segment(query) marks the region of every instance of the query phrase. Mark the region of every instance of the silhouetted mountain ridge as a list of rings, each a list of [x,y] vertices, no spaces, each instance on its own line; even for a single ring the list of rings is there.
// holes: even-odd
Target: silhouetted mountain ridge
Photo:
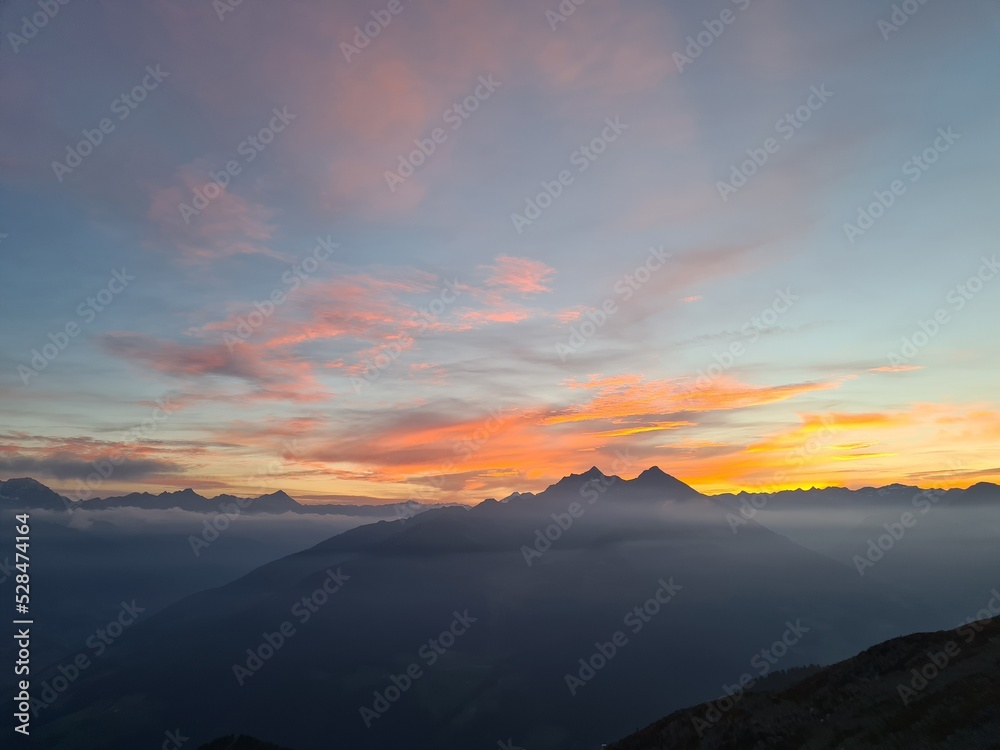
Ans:
[[[980,504],[1000,504],[1000,485],[987,482],[979,482],[967,488],[922,488],[917,486],[894,483],[880,487],[863,487],[856,490],[840,487],[783,490],[774,492],[753,492],[725,493],[712,496],[716,500],[732,506],[756,498],[762,508],[764,504],[770,509],[825,507],[845,507],[853,504],[859,507],[882,505],[910,505],[917,495],[933,495],[946,505],[965,506]]]
[[[14,478],[4,481],[0,481],[0,507],[48,509],[46,510],[65,510],[72,503],[70,499],[58,494],[40,482],[32,478]]]
[[[620,482],[628,491],[615,494],[618,501],[677,502],[713,500],[732,506],[756,497],[765,497],[770,508],[850,503],[883,504],[908,502],[918,493],[936,493],[948,504],[1000,503],[1000,485],[981,481],[965,489],[927,489],[895,483],[880,488],[866,487],[857,490],[835,487],[787,490],[771,493],[727,493],[711,496],[703,494],[656,466],[646,469],[632,479],[626,480],[616,475],[605,475],[596,465],[584,472],[565,476],[539,493],[515,492],[499,501],[488,499],[479,504],[515,505],[523,506],[537,500],[578,494],[582,485],[590,485],[601,494]],[[375,504],[330,503],[326,504],[302,504],[281,490],[251,498],[241,498],[227,493],[209,499],[190,488],[159,493],[133,492],[126,495],[75,501],[58,494],[33,478],[13,478],[0,483],[0,508],[35,508],[48,510],[130,508],[167,510],[177,509],[203,513],[219,512],[220,505],[238,503],[246,513],[298,513],[360,515],[394,518],[412,516],[429,508],[446,507],[453,504],[426,505],[418,502]]]
[[[878,644],[849,659],[818,670],[788,687],[778,683],[741,694],[734,705],[722,699],[678,711],[610,746],[608,750],[727,750],[731,748],[767,748],[775,750],[898,748],[920,748],[939,750],[992,750],[1000,745],[1000,617],[966,624],[954,630],[912,634]]]
[[[13,478],[6,481],[0,481],[0,508],[17,508],[64,511],[80,510],[103,510],[121,508],[134,508],[148,510],[180,510],[202,513],[218,513],[227,505],[230,510],[235,503],[241,513],[256,514],[298,513],[397,518],[417,514],[428,508],[441,507],[417,502],[374,504],[302,504],[281,490],[251,498],[246,498],[225,494],[211,498],[201,495],[192,488],[157,493],[134,492],[124,495],[75,501],[59,494],[33,478]]]

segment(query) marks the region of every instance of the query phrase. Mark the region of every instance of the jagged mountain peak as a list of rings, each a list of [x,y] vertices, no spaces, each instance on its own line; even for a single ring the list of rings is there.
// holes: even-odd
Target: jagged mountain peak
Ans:
[[[72,501],[52,490],[42,483],[30,477],[23,477],[0,481],[0,499],[4,504],[14,507],[21,507],[56,510],[60,510],[71,507]]]
[[[611,478],[619,479],[616,477],[605,475],[597,466],[592,466],[591,468],[579,474],[575,473],[570,474],[564,477],[549,487],[549,489],[558,488],[576,487],[583,483],[598,480],[613,479]]]
[[[685,483],[654,465],[646,469],[633,479],[626,481],[626,485],[633,489],[638,489],[648,493],[653,499],[660,498],[667,500],[685,500],[702,497],[699,492]]]
[[[208,498],[205,498],[190,487],[174,491],[164,491],[159,493],[159,497],[187,498],[205,500]],[[141,493],[145,495],[149,493]]]
[[[265,494],[259,496],[258,499],[263,498],[270,498],[286,500],[297,502],[289,495],[283,490],[278,490],[273,492]]]

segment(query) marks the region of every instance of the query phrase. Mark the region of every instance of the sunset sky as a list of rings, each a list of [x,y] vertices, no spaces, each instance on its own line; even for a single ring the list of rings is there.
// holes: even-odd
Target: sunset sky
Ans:
[[[1000,390],[998,229],[1000,225],[1000,5],[989,0],[929,1],[895,26],[891,1],[547,2],[274,2],[217,0],[70,2],[37,29],[35,1],[0,3],[0,478],[30,475],[73,497],[193,487],[206,494],[287,491],[304,502],[346,498],[468,502],[536,489],[592,465],[630,478],[654,463],[705,493],[757,488],[904,483],[949,487],[1000,480]]]

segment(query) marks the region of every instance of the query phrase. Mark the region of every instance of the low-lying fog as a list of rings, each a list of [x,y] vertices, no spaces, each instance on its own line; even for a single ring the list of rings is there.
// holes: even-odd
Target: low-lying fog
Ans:
[[[374,517],[325,515],[281,514],[240,515],[233,518],[178,510],[151,510],[122,508],[105,510],[76,510],[72,512],[31,511],[31,545],[32,601],[37,627],[34,654],[40,665],[79,647],[86,637],[117,614],[124,600],[144,609],[143,618],[192,593],[225,584],[270,561],[301,550],[348,529],[378,520]],[[0,559],[0,591],[12,591],[14,583],[13,552]]]

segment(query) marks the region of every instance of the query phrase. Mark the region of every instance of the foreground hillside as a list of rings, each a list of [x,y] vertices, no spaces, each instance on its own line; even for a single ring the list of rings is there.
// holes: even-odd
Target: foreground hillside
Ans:
[[[964,625],[956,630],[915,634],[884,642],[856,656],[823,669],[789,687],[735,694],[735,704],[726,698],[679,711],[610,746],[608,750],[710,750],[745,748],[776,750],[848,750],[860,749],[995,750],[1000,747],[1000,617]]]
[[[287,750],[287,749],[271,743],[261,741],[250,737],[239,735],[235,736],[231,735],[213,741],[207,744],[200,746],[197,750]]]

